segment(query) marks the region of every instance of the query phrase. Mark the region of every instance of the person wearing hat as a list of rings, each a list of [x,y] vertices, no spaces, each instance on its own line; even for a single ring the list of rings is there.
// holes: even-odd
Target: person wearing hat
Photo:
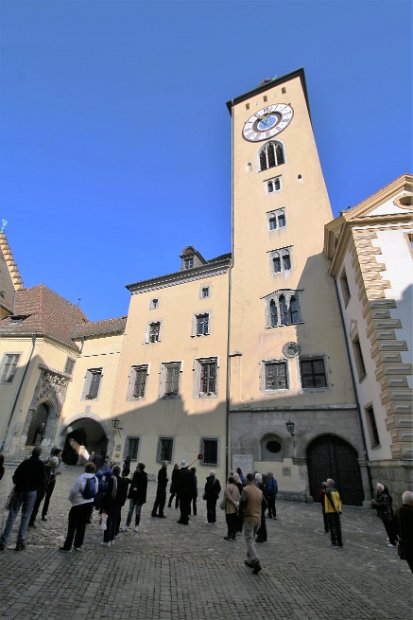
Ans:
[[[196,491],[195,486],[195,478],[193,474],[190,470],[185,460],[182,460],[180,467],[179,474],[177,477],[177,491],[179,499],[180,514],[180,518],[176,523],[188,525],[191,508],[191,501]]]
[[[216,522],[216,505],[219,495],[221,491],[221,486],[219,481],[216,477],[216,473],[215,470],[211,470],[210,475],[206,478],[206,482],[204,490],[204,498],[206,501],[207,515],[207,519],[206,523],[211,524]]]
[[[158,473],[157,486],[156,496],[151,515],[153,517],[165,518],[164,511],[166,500],[166,490],[168,481],[167,472],[167,462],[163,460],[162,465]]]

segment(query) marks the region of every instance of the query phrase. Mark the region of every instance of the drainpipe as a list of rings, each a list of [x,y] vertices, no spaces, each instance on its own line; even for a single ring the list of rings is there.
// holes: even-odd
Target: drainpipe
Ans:
[[[344,316],[340,300],[338,289],[338,284],[336,278],[333,277],[338,303],[341,318],[342,322],[346,347],[347,354],[350,367],[353,389],[355,394],[357,407],[357,412],[361,431],[364,454],[366,462],[366,465],[371,497],[374,497],[374,493],[373,488],[371,472],[369,462],[367,444],[361,413],[361,411],[353,366],[351,362],[351,358],[349,345],[346,332],[345,334],[345,325]]]
[[[5,433],[3,441],[1,445],[0,452],[2,452],[7,441],[10,428],[12,420],[16,407],[29,367],[35,347],[36,339],[36,334],[33,333],[31,336],[32,340],[32,348],[30,353],[29,358],[26,364],[22,378],[16,394],[10,414]]]

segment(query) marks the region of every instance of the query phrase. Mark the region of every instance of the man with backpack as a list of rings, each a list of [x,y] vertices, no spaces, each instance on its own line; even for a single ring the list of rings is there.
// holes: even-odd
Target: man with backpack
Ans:
[[[98,491],[98,481],[95,475],[96,468],[94,463],[86,463],[85,471],[76,479],[69,492],[69,501],[71,501],[72,507],[69,513],[68,520],[68,527],[66,539],[63,547],[59,547],[61,552],[70,552],[74,540],[74,549],[80,552],[83,542],[87,523],[90,522],[90,518],[94,503],[94,499]]]

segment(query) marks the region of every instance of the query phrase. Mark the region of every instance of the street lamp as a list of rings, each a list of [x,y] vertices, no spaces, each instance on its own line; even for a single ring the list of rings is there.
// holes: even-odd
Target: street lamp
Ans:
[[[290,420],[286,423],[287,430],[291,437],[292,441],[292,449],[293,447],[292,453],[294,457],[295,455],[295,445],[294,438],[295,432],[294,434],[295,427],[295,423]]]

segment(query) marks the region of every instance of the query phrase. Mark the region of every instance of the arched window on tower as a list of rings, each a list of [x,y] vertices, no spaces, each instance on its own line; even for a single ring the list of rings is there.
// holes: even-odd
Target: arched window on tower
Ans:
[[[291,325],[296,325],[303,322],[301,316],[300,305],[299,300],[300,292],[295,290],[287,289],[280,289],[265,297],[266,309],[266,328],[274,328]]]
[[[269,305],[270,315],[270,326],[272,327],[276,327],[278,323],[278,316],[277,307],[275,302],[272,298]]]
[[[279,301],[281,324],[283,325],[287,325],[288,323],[289,318],[288,314],[288,309],[284,295],[279,296]]]
[[[282,253],[282,263],[283,271],[286,271],[291,269],[291,263],[290,254],[289,250],[283,250]]]
[[[289,319],[291,324],[297,324],[299,321],[299,307],[298,302],[295,296],[294,295],[290,297],[289,312]]]
[[[274,273],[279,273],[281,270],[281,260],[280,255],[279,253],[275,253],[272,258],[273,266]]]
[[[285,163],[284,150],[283,145],[279,142],[267,142],[262,148],[259,154],[259,166],[260,172],[280,165]]]

